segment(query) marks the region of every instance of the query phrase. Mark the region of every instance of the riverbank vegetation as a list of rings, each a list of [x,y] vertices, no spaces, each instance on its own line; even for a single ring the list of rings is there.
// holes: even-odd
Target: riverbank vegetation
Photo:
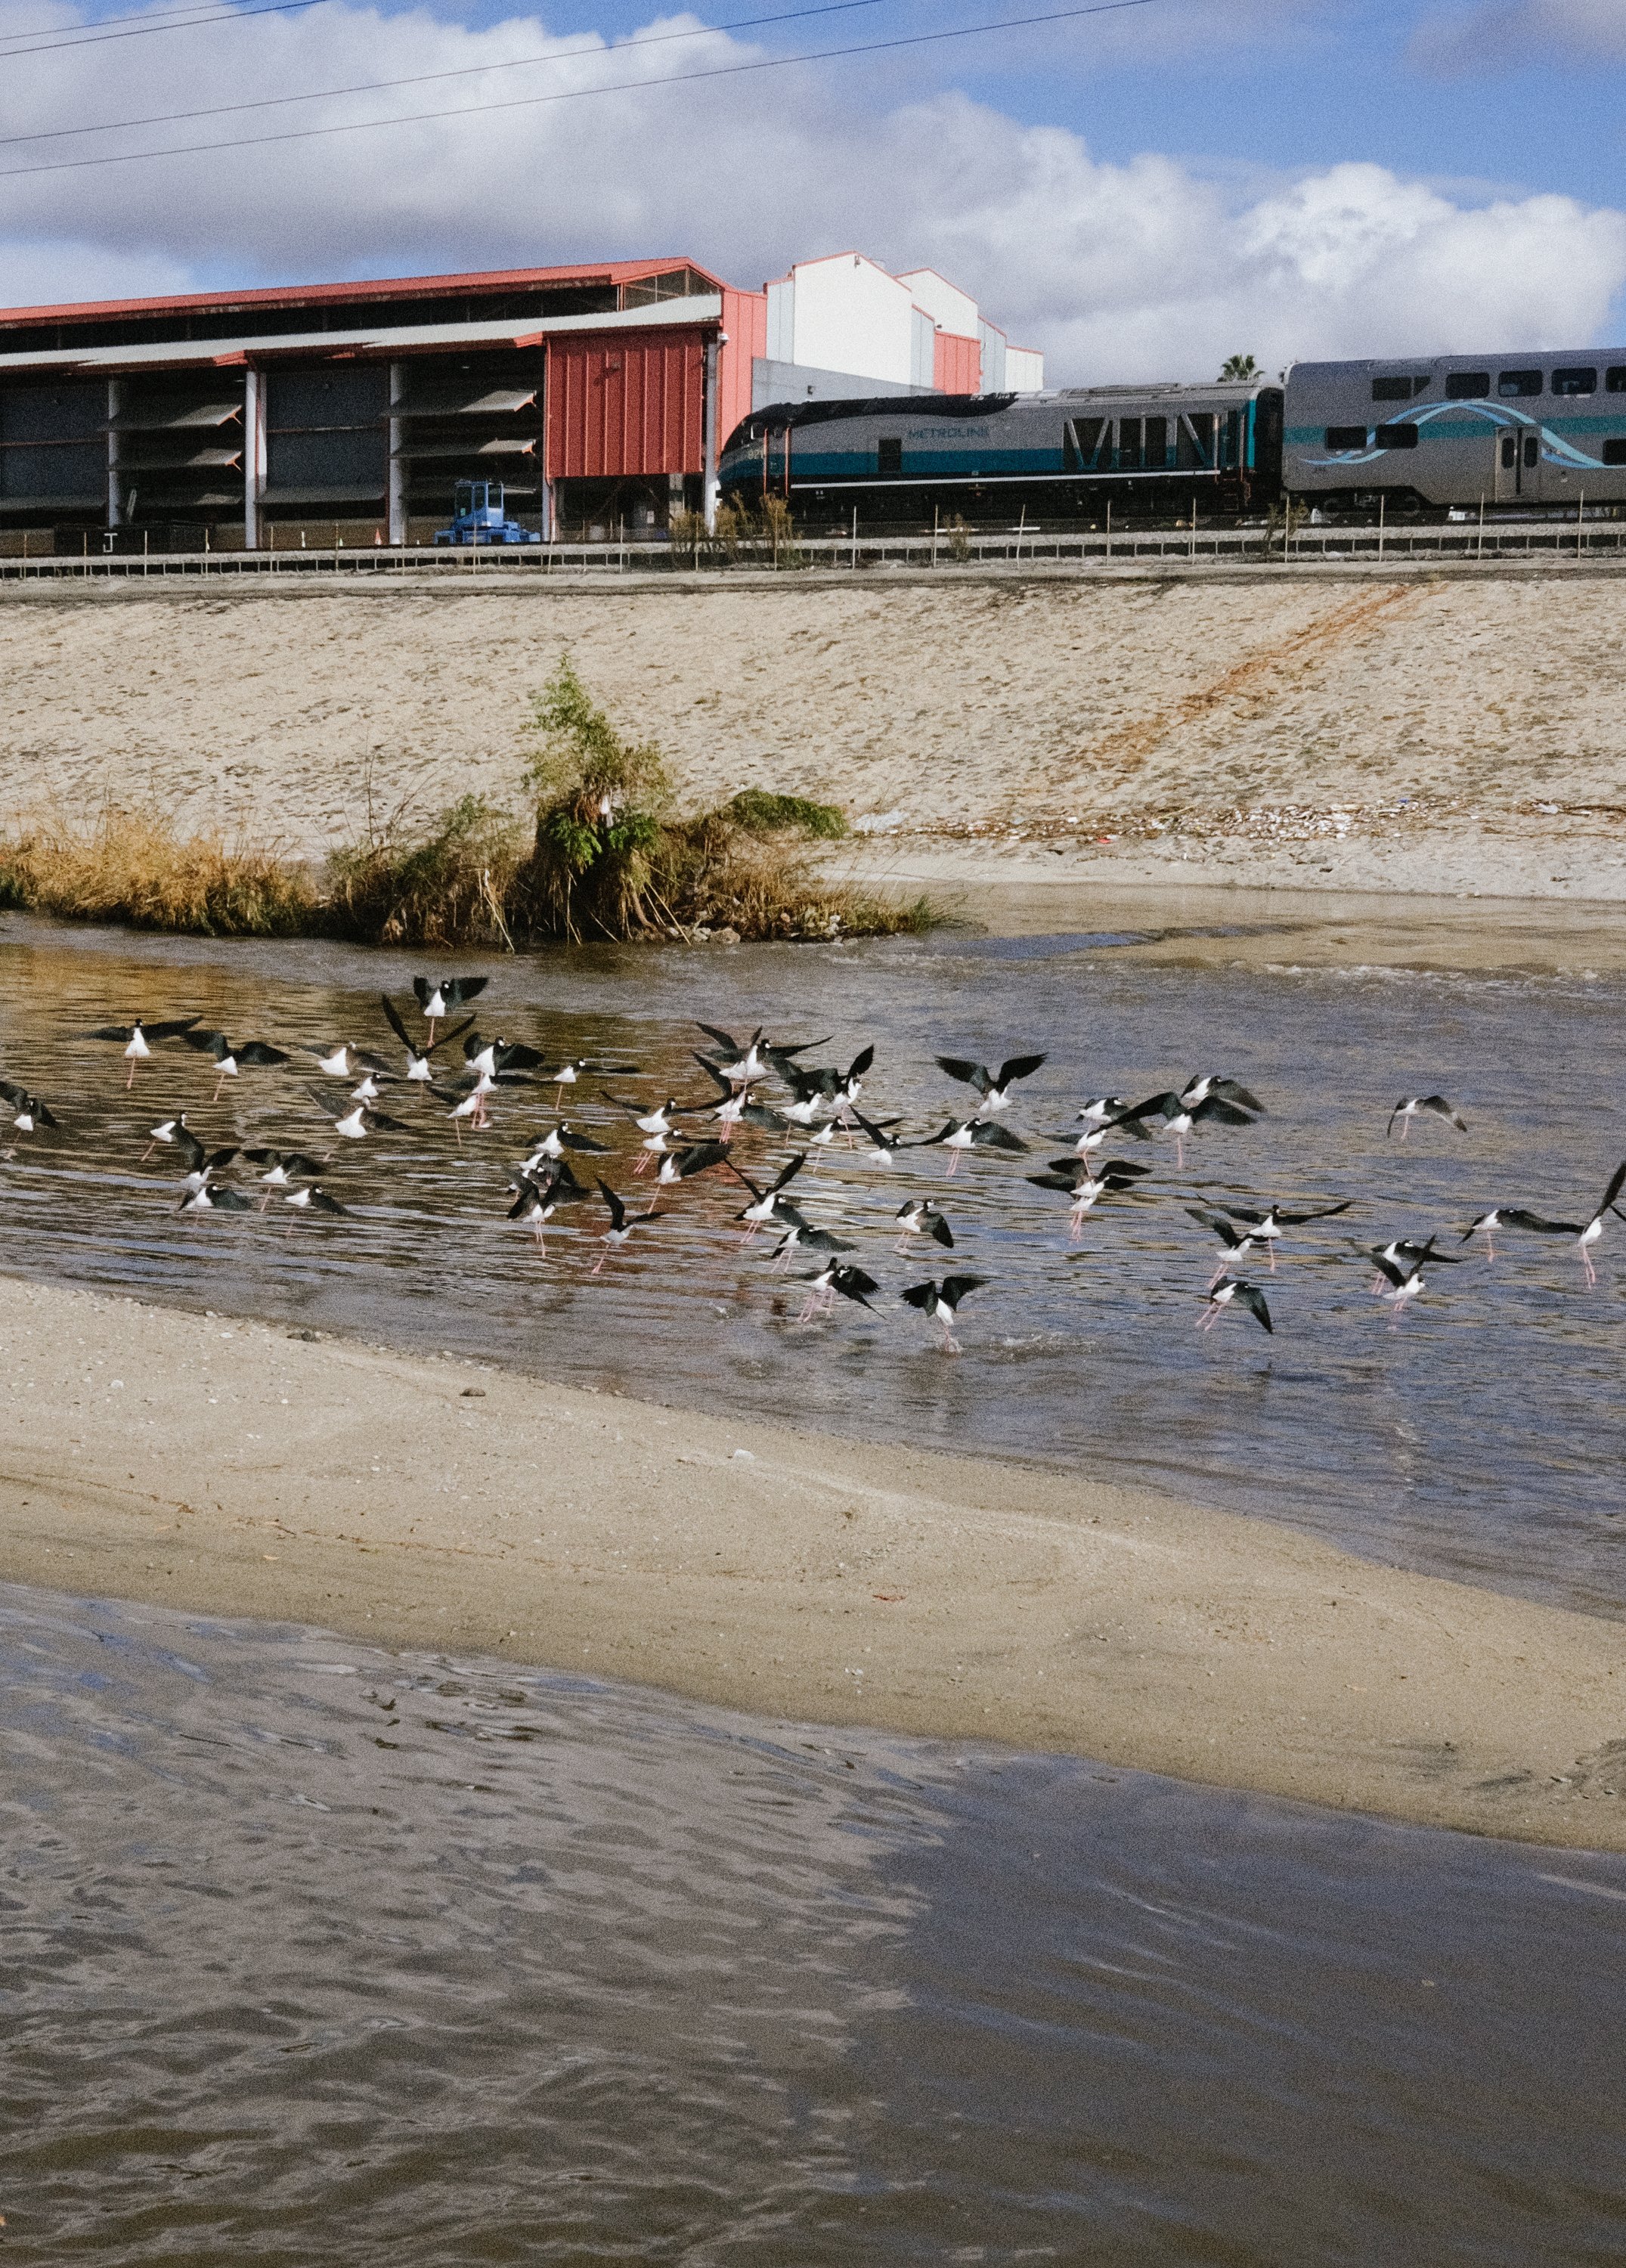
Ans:
[[[273,850],[184,830],[158,813],[107,809],[85,825],[56,816],[0,839],[0,905],[73,919],[215,936],[325,935],[367,944],[511,948],[550,939],[705,939],[813,941],[923,931],[935,918],[927,902],[890,904],[828,873],[819,853],[848,832],[844,814],[833,805],[748,788],[717,807],[685,813],[660,750],[622,733],[564,659],[535,703],[514,806],[469,794],[418,821],[400,811],[332,853],[320,871]]]

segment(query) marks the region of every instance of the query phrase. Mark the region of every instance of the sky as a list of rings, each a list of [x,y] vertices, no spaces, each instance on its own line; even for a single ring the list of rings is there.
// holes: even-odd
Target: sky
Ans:
[[[800,259],[852,247],[896,270],[931,264],[971,291],[1015,342],[1045,350],[1048,383],[1211,376],[1232,351],[1278,369],[1295,358],[1620,343],[1626,324],[1626,0],[1142,0],[1022,26],[1058,0],[733,1],[710,12],[657,15],[630,0],[561,0],[544,15],[472,0],[426,8],[329,0],[280,10],[261,0],[0,0],[0,304],[674,254],[753,287]]]

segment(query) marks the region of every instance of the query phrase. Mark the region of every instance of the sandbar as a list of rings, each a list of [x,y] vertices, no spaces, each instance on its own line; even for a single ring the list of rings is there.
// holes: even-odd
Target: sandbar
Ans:
[[[1018,1744],[1409,1821],[1558,1845],[1626,1850],[1626,1630],[1603,1620],[1365,1561],[1281,1525],[1203,1509],[1099,1480],[700,1416],[472,1365],[56,1286],[0,1278],[0,1345],[6,1385],[0,1445],[0,1579],[217,1615],[295,1620],[392,1647],[463,1650],[627,1680],[773,1718]]]

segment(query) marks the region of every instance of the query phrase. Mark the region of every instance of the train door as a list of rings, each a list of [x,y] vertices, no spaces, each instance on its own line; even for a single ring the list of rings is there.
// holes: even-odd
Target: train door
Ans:
[[[1495,493],[1497,502],[1539,502],[1542,490],[1542,474],[1540,431],[1520,425],[1505,429],[1498,437]]]

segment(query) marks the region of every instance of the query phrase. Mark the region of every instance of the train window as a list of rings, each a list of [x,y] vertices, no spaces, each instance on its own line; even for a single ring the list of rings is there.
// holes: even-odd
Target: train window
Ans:
[[[1372,382],[1372,398],[1373,401],[1406,401],[1425,390],[1431,382],[1428,375],[1402,374],[1374,377]]]
[[[1516,438],[1511,436],[1502,438],[1500,445],[1500,462],[1504,469],[1514,469],[1517,461],[1518,446]]]
[[[1336,426],[1326,428],[1325,446],[1328,452],[1345,452],[1366,449],[1368,443],[1368,428],[1364,425],[1358,427],[1351,426]]]
[[[1501,398],[1528,398],[1540,395],[1543,390],[1543,373],[1538,369],[1502,370],[1498,375],[1498,394]]]
[[[1139,470],[1142,465],[1143,421],[1138,418],[1121,418],[1118,423],[1117,468],[1121,471]]]
[[[1607,466],[1626,468],[1626,437],[1617,437],[1604,440],[1602,446],[1602,461]]]
[[[1176,465],[1181,470],[1215,467],[1217,463],[1215,446],[1216,417],[1213,412],[1196,412],[1179,417],[1176,427]]]
[[[1626,365],[1609,366],[1606,372],[1606,391],[1612,393],[1626,392]]]
[[[1570,367],[1556,369],[1552,375],[1552,392],[1556,397],[1573,397],[1591,395],[1597,391],[1598,372],[1596,367]]]
[[[1167,438],[1167,422],[1166,418],[1150,418],[1145,421],[1145,466],[1148,470],[1159,471],[1166,469],[1168,462]]]
[[[1083,418],[1072,422],[1068,430],[1077,450],[1081,465],[1086,468],[1094,467],[1107,431],[1107,421],[1100,418]]]
[[[902,443],[901,437],[880,437],[877,443],[877,470],[879,475],[901,474]]]
[[[1491,390],[1490,373],[1487,372],[1455,372],[1446,374],[1446,391],[1447,398],[1456,400],[1488,398]]]
[[[1378,425],[1375,436],[1376,446],[1381,449],[1416,449],[1419,445],[1420,429],[1415,423]]]

